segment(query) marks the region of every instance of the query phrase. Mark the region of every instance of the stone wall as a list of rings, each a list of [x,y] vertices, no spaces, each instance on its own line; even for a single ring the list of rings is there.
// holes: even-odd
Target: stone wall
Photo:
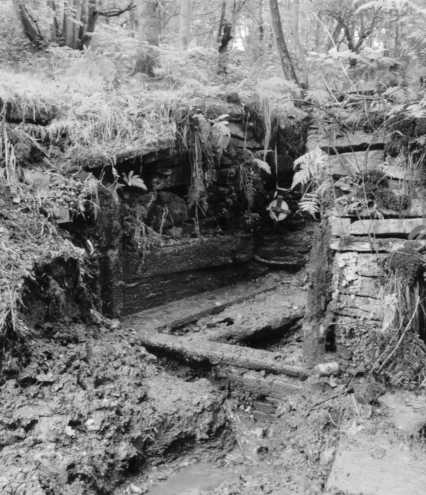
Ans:
[[[313,270],[318,252],[311,261],[310,293],[312,301],[316,304],[323,302],[326,308],[322,313],[315,314],[307,307],[311,318],[305,320],[305,354],[307,361],[313,364],[329,353],[338,358],[345,368],[362,372],[383,370],[391,357],[404,361],[405,370],[397,371],[414,377],[416,366],[423,366],[423,361],[415,361],[426,352],[421,327],[424,323],[425,283],[421,278],[414,285],[398,281],[398,275],[387,270],[391,256],[406,256],[408,264],[425,263],[426,243],[424,237],[415,240],[415,233],[426,227],[426,191],[419,173],[392,162],[378,146],[374,152],[362,148],[362,143],[358,144],[360,149],[349,152],[344,148],[340,154],[338,146],[328,145],[331,153],[328,163],[330,177],[334,182],[334,198],[323,219],[323,235],[319,242],[327,245],[329,264],[323,261],[319,267],[320,276]],[[424,322],[417,325],[418,333],[407,339],[409,327],[415,320]],[[402,339],[410,340],[409,351],[402,350]],[[415,346],[412,357],[413,365],[408,364],[408,355]],[[416,297],[421,300],[416,308]],[[321,286],[325,279],[329,284]],[[379,181],[372,185],[372,179]]]

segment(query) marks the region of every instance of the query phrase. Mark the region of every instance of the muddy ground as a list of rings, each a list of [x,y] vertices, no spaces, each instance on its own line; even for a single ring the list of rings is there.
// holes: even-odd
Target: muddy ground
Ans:
[[[142,346],[136,330],[125,329],[116,320],[104,320],[97,325],[46,325],[38,338],[33,340],[27,365],[20,371],[8,362],[8,376],[0,388],[0,494],[62,495],[129,494],[165,495],[338,494],[358,494],[356,487],[364,475],[351,472],[356,442],[379,463],[374,472],[384,469],[380,459],[390,462],[374,442],[391,442],[396,453],[403,446],[408,454],[415,448],[417,459],[425,459],[426,452],[421,435],[426,416],[424,404],[403,411],[404,427],[415,409],[418,415],[411,421],[409,434],[398,433],[399,400],[379,403],[385,391],[379,385],[354,377],[321,377],[314,374],[304,381],[283,377],[276,392],[278,378],[261,372],[250,372],[223,367],[189,367],[184,363],[152,355]],[[265,346],[283,353],[289,363],[300,361],[302,340],[298,325]],[[271,299],[276,307],[276,295],[271,298],[261,294],[222,309],[223,315],[250,315],[250,310],[264,301],[265,312]],[[286,273],[277,273],[255,283],[261,286],[291,287]],[[208,317],[188,325],[188,331],[199,332]],[[370,483],[362,493],[366,495],[377,495]],[[215,321],[224,321],[220,313],[212,316]],[[416,468],[418,464],[409,457],[407,463]],[[415,486],[412,491],[394,493],[420,493]],[[254,382],[266,388],[249,387]]]
[[[306,397],[304,392],[278,402],[252,397],[241,390],[233,391],[222,381],[215,382],[209,370],[196,372],[174,367],[166,369],[139,345],[137,336],[130,332],[105,329],[90,329],[81,325],[73,327],[72,331],[61,328],[51,337],[34,342],[31,363],[15,377],[9,378],[1,388],[1,458],[0,493],[69,494],[126,493],[123,489],[114,491],[123,481],[145,471],[150,473],[131,481],[143,491],[155,480],[179,471],[183,463],[208,462],[210,474],[202,477],[205,482],[219,468],[230,475],[224,476],[229,486],[222,493],[234,493],[231,487],[241,485],[242,493],[262,493],[260,486],[264,486],[264,493],[276,493],[282,486],[291,487],[294,493],[303,493],[306,483],[314,483],[323,477],[317,461],[324,446],[334,438],[333,425],[323,411],[315,411],[307,424],[300,416],[300,411],[312,403],[312,397]],[[167,468],[155,471],[151,466],[173,460]],[[278,477],[276,470],[278,465],[287,466]]]

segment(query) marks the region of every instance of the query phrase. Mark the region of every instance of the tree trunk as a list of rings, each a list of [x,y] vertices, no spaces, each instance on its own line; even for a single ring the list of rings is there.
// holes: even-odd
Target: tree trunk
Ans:
[[[161,27],[160,4],[160,0],[139,0],[138,7],[138,11],[139,23],[138,27],[140,47],[136,63],[135,71],[144,73],[152,77],[155,75],[154,70],[159,62],[159,52],[158,48],[160,43]]]
[[[36,19],[34,19],[30,12],[25,5],[24,0],[18,0],[15,6],[25,34],[27,37],[36,47],[41,48],[46,44],[46,40],[45,40],[37,23]]]
[[[191,40],[191,34],[192,12],[192,0],[180,0],[180,40],[182,49],[186,50]]]
[[[70,0],[65,8],[64,12],[63,23],[63,29],[62,29],[65,45],[71,48],[77,48],[75,45],[76,34],[75,33],[78,28],[76,20],[76,11],[75,7],[78,0]]]
[[[88,0],[87,11],[87,16],[83,32],[81,36],[81,47],[88,47],[92,39],[98,17],[97,6],[97,0]]]
[[[259,44],[261,48],[262,52],[264,47],[265,33],[264,10],[264,0],[259,0],[259,11],[258,28],[259,40]]]
[[[218,73],[224,75],[228,74],[227,73],[229,54],[229,44],[233,38],[232,33],[232,23],[225,20],[223,27],[222,34],[220,42],[218,52],[219,50],[219,56]]]
[[[220,17],[219,22],[217,37],[217,43],[219,44],[221,40],[223,33],[223,28],[225,23],[226,17],[226,10],[227,4],[226,0],[222,1],[221,9],[221,13]]]
[[[167,355],[191,363],[198,365],[208,364],[213,366],[222,365],[227,365],[245,369],[258,370],[263,370],[270,373],[279,374],[305,379],[307,378],[307,372],[302,368],[288,365],[282,362],[282,355],[272,352],[234,345],[206,341],[199,339],[193,339],[158,333],[154,333],[151,331],[141,331],[137,333],[141,343],[151,352],[161,355]]]
[[[70,0],[63,10],[62,30],[61,37],[64,45],[74,49],[81,50],[89,45],[95,28],[98,16],[97,9],[97,0]]]
[[[270,6],[272,25],[276,42],[277,48],[281,63],[282,70],[285,78],[294,82],[299,86],[299,81],[292,62],[284,36],[278,2],[277,0],[270,0]]]
[[[218,35],[217,42],[218,40],[218,50],[219,54],[218,63],[218,74],[227,75],[227,70],[229,54],[229,44],[233,38],[232,33],[233,27],[233,23],[227,20],[227,0],[223,0],[221,8],[221,14],[219,22]],[[235,9],[232,13],[232,17],[234,18]],[[235,2],[233,7],[235,8]]]
[[[300,4],[300,0],[295,0],[294,2],[295,16],[294,29],[294,33],[296,44],[298,51],[298,52],[301,57],[304,56],[303,46],[302,45],[300,35],[300,17],[301,13]]]

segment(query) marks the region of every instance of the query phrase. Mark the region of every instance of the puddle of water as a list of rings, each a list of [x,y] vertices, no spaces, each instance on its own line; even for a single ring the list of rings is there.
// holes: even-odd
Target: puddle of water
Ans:
[[[216,488],[227,479],[232,479],[232,474],[224,469],[216,467],[206,463],[199,463],[184,468],[163,482],[159,483],[148,491],[146,495],[200,495],[203,490],[210,490]]]

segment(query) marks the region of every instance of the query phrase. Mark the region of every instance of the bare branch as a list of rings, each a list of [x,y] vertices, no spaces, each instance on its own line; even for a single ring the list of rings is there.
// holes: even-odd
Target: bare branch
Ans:
[[[98,11],[97,14],[98,16],[110,18],[120,16],[125,13],[135,9],[136,5],[133,0],[127,6],[121,9],[113,9],[106,11]]]

